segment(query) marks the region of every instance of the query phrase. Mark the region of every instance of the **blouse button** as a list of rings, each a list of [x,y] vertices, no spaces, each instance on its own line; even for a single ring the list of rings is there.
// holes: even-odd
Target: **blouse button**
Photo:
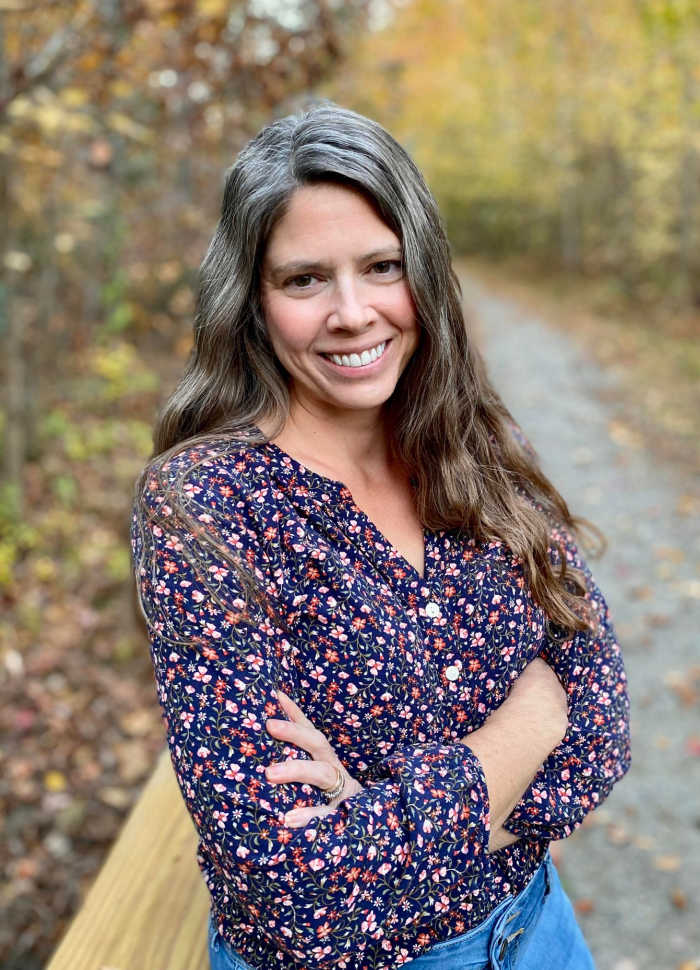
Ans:
[[[441,610],[439,604],[433,601],[431,601],[426,604],[425,609],[425,614],[430,618],[438,618],[441,614]]]
[[[445,677],[450,681],[454,681],[458,679],[460,675],[459,667],[453,665],[449,665],[445,670]]]

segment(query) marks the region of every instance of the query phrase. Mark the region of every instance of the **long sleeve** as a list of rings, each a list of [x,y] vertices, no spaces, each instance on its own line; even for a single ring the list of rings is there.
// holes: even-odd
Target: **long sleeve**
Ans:
[[[536,838],[559,839],[570,835],[588,813],[602,803],[614,785],[626,772],[630,765],[629,704],[626,678],[621,652],[611,623],[607,604],[571,536],[561,530],[552,533],[554,545],[563,547],[568,564],[581,570],[586,580],[587,598],[598,624],[596,631],[579,631],[567,639],[547,637],[540,655],[551,665],[567,691],[569,700],[569,728],[563,741],[551,754],[505,823],[505,828],[514,834]]]
[[[278,583],[270,534],[260,526],[259,497],[242,494],[232,465],[220,466],[213,457],[203,477],[184,479],[190,525],[185,527],[155,478],[146,482],[145,498],[137,498],[131,534],[142,606],[148,623],[155,676],[177,780],[200,837],[201,866],[218,874],[251,936],[310,967],[331,966],[367,945],[401,933],[407,927],[437,920],[457,889],[462,896],[481,886],[488,857],[488,796],[479,760],[463,745],[426,744],[400,750],[386,761],[387,776],[341,804],[334,812],[302,829],[286,828],[283,814],[295,806],[321,803],[320,792],[302,784],[269,785],[263,771],[270,762],[306,754],[275,741],[264,728],[268,717],[283,717],[274,690],[284,684],[285,631],[275,617],[274,598]],[[271,608],[246,592],[229,560],[196,535],[200,530],[237,555],[271,602]]]

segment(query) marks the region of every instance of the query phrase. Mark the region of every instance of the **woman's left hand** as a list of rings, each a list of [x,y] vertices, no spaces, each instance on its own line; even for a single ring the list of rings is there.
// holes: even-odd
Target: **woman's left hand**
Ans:
[[[291,720],[267,719],[266,730],[276,739],[291,744],[308,752],[313,760],[290,759],[267,766],[266,775],[268,781],[275,784],[295,782],[314,785],[322,790],[331,790],[337,782],[339,769],[346,782],[338,796],[325,806],[316,806],[293,809],[285,814],[285,824],[289,827],[302,827],[313,818],[326,816],[334,810],[340,802],[351,795],[363,790],[363,786],[347,773],[324,734],[318,730],[289,696],[278,689],[277,693],[281,706]]]

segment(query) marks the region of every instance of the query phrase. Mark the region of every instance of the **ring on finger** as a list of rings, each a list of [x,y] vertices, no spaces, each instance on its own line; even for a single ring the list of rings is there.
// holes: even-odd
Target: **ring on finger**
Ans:
[[[328,789],[321,789],[322,794],[326,803],[330,803],[340,795],[344,789],[346,779],[343,770],[338,766],[336,766],[337,777],[333,786]]]

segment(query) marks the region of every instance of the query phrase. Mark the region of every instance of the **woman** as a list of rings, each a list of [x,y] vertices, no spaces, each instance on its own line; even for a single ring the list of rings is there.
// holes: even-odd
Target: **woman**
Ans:
[[[227,177],[221,218],[203,263],[193,353],[185,375],[157,423],[154,458],[137,484],[132,547],[174,769],[200,838],[198,860],[212,897],[209,945],[212,968],[324,968],[378,970],[410,963],[417,968],[590,968],[593,964],[547,853],[549,840],[566,837],[629,767],[626,679],[605,603],[574,543],[574,521],[487,379],[462,318],[457,284],[435,202],[407,154],[380,125],[329,103],[269,125],[243,150]]]

